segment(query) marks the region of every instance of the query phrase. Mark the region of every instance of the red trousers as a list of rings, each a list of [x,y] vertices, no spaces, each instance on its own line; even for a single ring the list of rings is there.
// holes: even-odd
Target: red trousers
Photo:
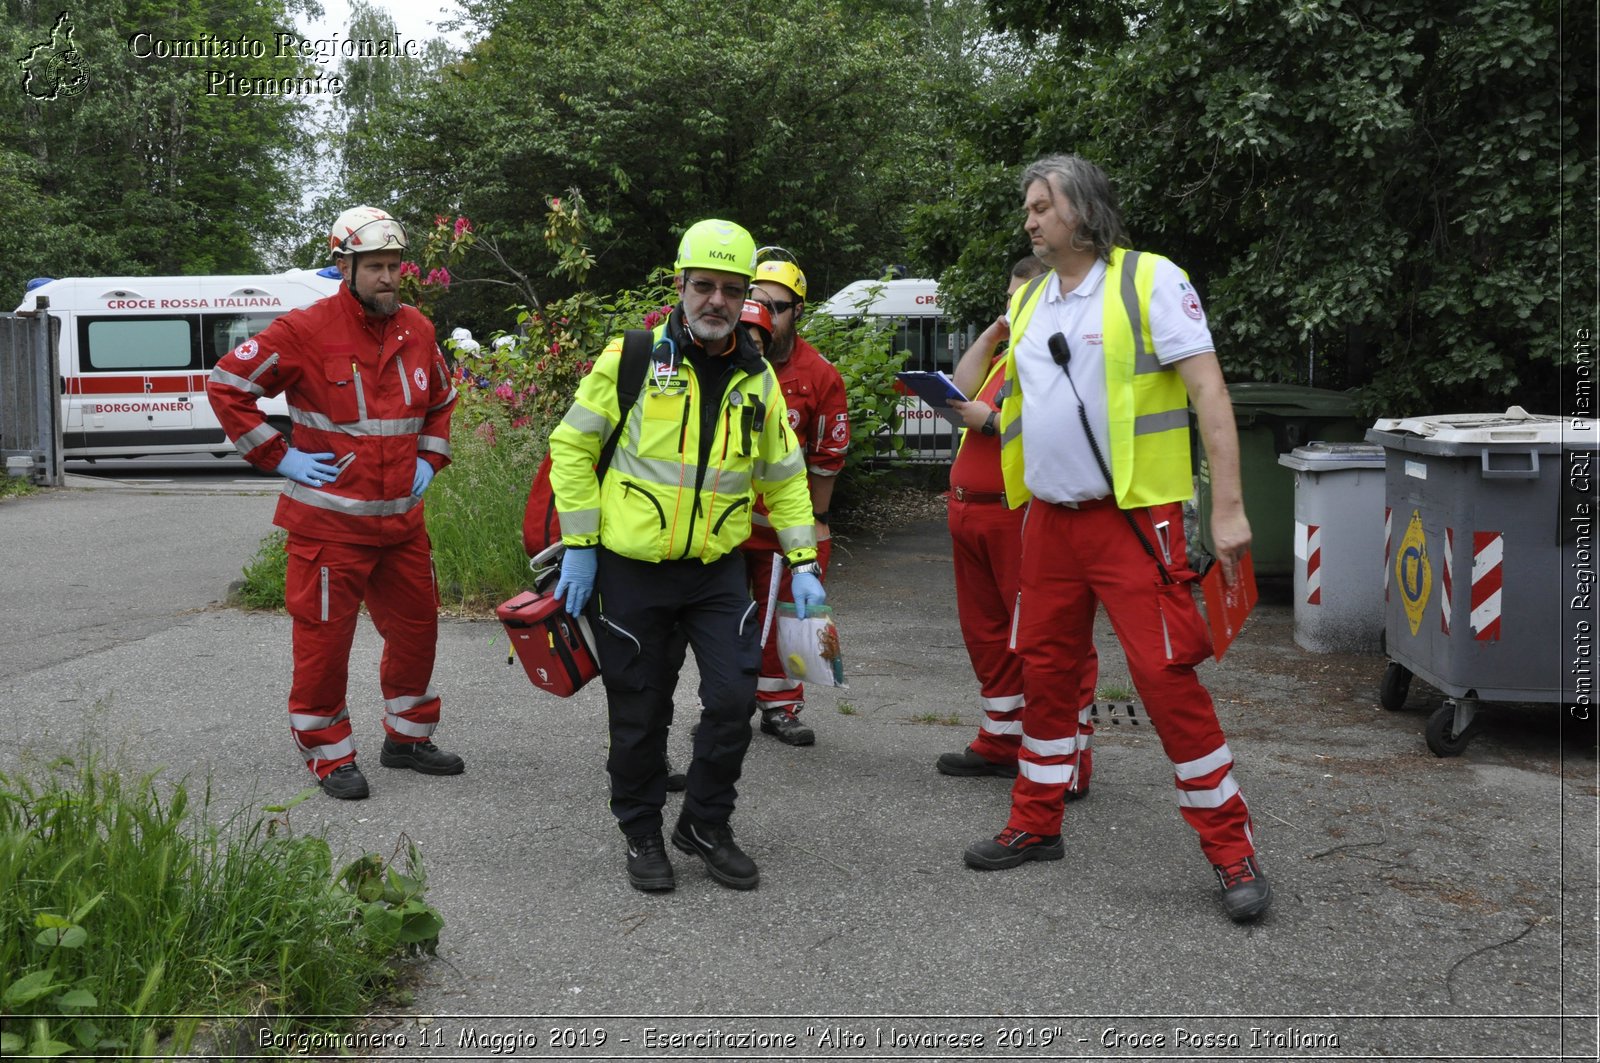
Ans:
[[[437,725],[441,702],[431,683],[437,640],[438,595],[433,573],[430,538],[424,533],[394,544],[375,546],[331,542],[290,535],[285,604],[293,620],[293,675],[289,698],[291,733],[297,749],[319,779],[356,757],[346,698],[349,657],[361,604],[365,602],[374,625],[385,642],[380,664],[380,685],[385,704],[383,724],[387,736],[401,743],[427,740]]]
[[[948,522],[953,544],[953,564],[960,628],[979,687],[986,717],[970,746],[977,754],[995,763],[1016,762],[1023,732],[1024,685],[1022,659],[1010,647],[1014,608],[1018,598],[1024,510],[1011,510],[1002,502],[974,502],[957,500],[952,493],[948,505]],[[1089,714],[1097,681],[1098,661],[1091,641],[1080,689],[1080,757],[1071,790],[1086,788],[1092,773],[1092,754],[1089,745],[1094,728]]]
[[[804,687],[802,681],[787,676],[778,652],[775,626],[768,634],[763,650],[756,695],[758,708],[765,711],[783,708],[798,713],[804,705]],[[791,578],[781,553],[768,549],[746,547],[741,549],[745,560],[751,595],[757,604],[759,623],[765,628],[771,575],[775,565],[780,574],[778,601],[793,603]],[[817,542],[817,561],[824,579],[831,553],[831,538]]]
[[[1154,549],[1170,553],[1167,569],[1178,582],[1166,584],[1120,510],[1107,500],[1075,508],[1034,501],[1024,526],[1015,644],[1023,660],[1025,702],[1022,741],[1009,825],[1038,834],[1059,834],[1063,817],[1063,796],[1078,768],[1079,701],[1097,601],[1103,603],[1127,658],[1131,679],[1175,772],[1178,805],[1211,864],[1227,864],[1254,853],[1249,813],[1232,773],[1233,758],[1216,717],[1213,702],[1195,674],[1195,666],[1211,655],[1210,633],[1194,600],[1178,503],[1130,511]]]

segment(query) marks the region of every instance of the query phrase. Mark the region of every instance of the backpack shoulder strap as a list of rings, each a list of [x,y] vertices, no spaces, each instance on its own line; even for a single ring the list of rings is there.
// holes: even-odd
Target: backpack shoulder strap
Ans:
[[[597,478],[603,479],[618,445],[630,412],[642,391],[653,347],[653,334],[647,330],[625,330],[617,377],[618,423],[602,449],[596,466]]]

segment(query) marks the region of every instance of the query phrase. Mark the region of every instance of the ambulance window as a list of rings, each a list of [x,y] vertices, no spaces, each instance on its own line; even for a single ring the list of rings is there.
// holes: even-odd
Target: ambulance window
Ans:
[[[162,318],[81,318],[80,323],[81,365],[84,371],[179,370],[195,368],[198,359],[194,332],[195,318],[178,316]]]
[[[248,314],[214,315],[208,314],[203,317],[204,346],[203,350],[204,368],[209,369],[214,367],[220,359],[241,343],[265,329],[278,315],[274,313],[252,313]]]

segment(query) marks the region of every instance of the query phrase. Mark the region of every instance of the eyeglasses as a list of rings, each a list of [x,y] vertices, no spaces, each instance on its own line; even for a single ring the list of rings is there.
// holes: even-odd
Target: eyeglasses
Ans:
[[[774,300],[770,299],[755,299],[775,315],[780,315],[788,312],[799,304],[801,300],[790,300],[784,301]]]
[[[686,286],[702,297],[708,297],[715,292],[720,292],[728,302],[743,302],[749,289],[747,284],[728,284],[720,285],[704,279],[691,279],[685,281]]]

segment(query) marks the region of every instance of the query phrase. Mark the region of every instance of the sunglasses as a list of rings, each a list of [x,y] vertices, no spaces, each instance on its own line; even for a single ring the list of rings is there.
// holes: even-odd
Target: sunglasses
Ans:
[[[785,301],[768,299],[755,299],[775,315],[780,315],[788,312],[799,304],[801,300],[789,300]]]

